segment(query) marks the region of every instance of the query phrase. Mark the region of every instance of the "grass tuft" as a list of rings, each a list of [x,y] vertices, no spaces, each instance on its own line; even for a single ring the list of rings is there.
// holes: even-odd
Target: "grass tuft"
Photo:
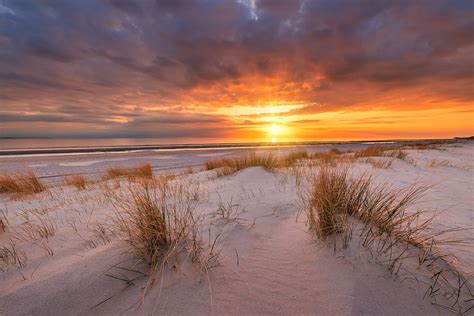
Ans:
[[[117,178],[126,177],[133,180],[136,179],[149,179],[153,178],[153,172],[151,164],[147,163],[143,163],[133,168],[117,167],[118,166],[107,168],[103,177],[104,180],[117,179]]]
[[[176,268],[184,258],[189,258],[201,268],[206,269],[212,266],[210,260],[218,260],[215,255],[206,250],[204,243],[201,238],[200,227],[201,218],[195,211],[199,198],[198,187],[185,183],[176,182],[168,177],[159,177],[154,181],[143,181],[129,184],[121,196],[112,192],[110,197],[116,210],[116,221],[120,233],[131,246],[136,257],[144,261],[150,265],[152,272],[145,288],[144,295],[153,284],[159,272],[166,266]]]
[[[335,166],[338,162],[343,161],[350,161],[350,157],[346,155],[337,149],[331,149],[331,150],[324,152],[319,152],[311,154],[310,158],[313,159],[317,160],[322,163],[324,164],[331,165]]]
[[[130,174],[129,176],[140,178],[152,178],[153,176],[153,172],[152,167],[150,163],[141,163],[136,167],[130,170]]]
[[[417,238],[427,223],[421,224],[417,219],[422,211],[407,214],[407,208],[415,202],[426,191],[427,187],[413,186],[392,191],[387,185],[375,185],[371,176],[363,175],[356,177],[351,177],[348,168],[334,168],[322,166],[312,180],[312,190],[309,197],[308,208],[308,214],[309,228],[319,236],[324,237],[334,233],[346,232],[347,217],[351,216],[371,226],[375,227],[382,233],[389,234],[415,245],[421,245],[421,240]]]
[[[87,183],[87,182],[84,176],[80,174],[76,173],[75,173],[66,177],[65,181],[67,185],[70,185],[75,187],[79,190],[83,190],[86,189]]]
[[[335,250],[338,237],[342,236],[343,247],[348,247],[356,226],[360,244],[370,250],[377,258],[378,262],[386,264],[391,273],[398,275],[405,260],[409,258],[418,259],[418,269],[422,268],[433,276],[427,281],[430,285],[425,295],[431,296],[442,295],[450,301],[450,309],[459,311],[461,315],[471,308],[465,304],[472,300],[472,290],[468,279],[461,275],[446,255],[441,254],[435,246],[440,245],[469,243],[469,240],[446,238],[445,235],[460,230],[459,228],[437,231],[431,229],[429,225],[436,215],[429,215],[423,210],[407,210],[410,206],[414,205],[429,187],[427,186],[414,185],[395,190],[386,184],[376,185],[370,175],[351,176],[348,168],[336,168],[325,165],[320,168],[318,173],[311,176],[311,186],[307,196],[303,198],[310,232],[323,239],[333,236]]]
[[[359,151],[355,153],[355,158],[370,157],[389,157],[396,158],[404,160],[407,158],[408,154],[397,147],[389,146],[385,147],[377,146],[371,146]]]
[[[33,171],[29,171],[25,173],[19,173],[12,175],[0,175],[0,193],[32,194],[39,193],[45,190],[45,187]]]
[[[347,227],[347,217],[349,214],[348,206],[350,190],[347,181],[347,169],[342,171],[326,167],[321,167],[318,176],[311,180],[314,188],[308,204],[308,218],[309,230],[316,234],[319,238],[324,238],[334,233],[341,233],[345,231]]]
[[[286,166],[292,166],[296,164],[301,160],[310,158],[310,154],[306,151],[294,151],[296,152],[291,152],[287,155],[282,158],[281,161],[281,165]]]
[[[266,153],[258,154],[254,152],[250,152],[243,155],[225,158],[216,159],[208,160],[205,164],[205,170],[212,170],[220,168],[224,168],[226,170],[223,175],[231,174],[240,170],[245,169],[250,167],[261,166],[268,170],[272,170],[276,168],[280,165],[280,162],[274,154],[270,152]]]

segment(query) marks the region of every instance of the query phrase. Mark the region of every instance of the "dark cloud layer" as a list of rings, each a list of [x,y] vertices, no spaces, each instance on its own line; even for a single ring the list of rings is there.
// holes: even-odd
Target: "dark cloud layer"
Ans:
[[[376,105],[395,110],[444,107],[473,101],[473,52],[474,11],[472,1],[432,0],[365,0],[361,1],[339,0],[205,0],[146,0],[142,1],[108,0],[100,1],[0,0],[0,122],[23,122],[66,123],[89,124],[89,130],[96,124],[110,125],[110,134],[118,127],[134,135],[146,124],[149,134],[153,128],[169,129],[171,135],[179,127],[200,124],[211,135],[229,121],[216,113],[233,105],[250,106],[273,102],[304,104],[301,108],[291,111],[287,115],[306,115],[354,107],[369,109]]]

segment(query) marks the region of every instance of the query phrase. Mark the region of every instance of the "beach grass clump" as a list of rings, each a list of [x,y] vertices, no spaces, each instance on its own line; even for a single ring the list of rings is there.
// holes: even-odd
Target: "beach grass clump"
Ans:
[[[441,294],[450,301],[449,310],[463,314],[472,309],[472,287],[466,277],[456,269],[448,254],[444,254],[438,249],[438,245],[467,244],[472,241],[445,236],[462,229],[456,228],[434,231],[430,225],[437,214],[429,214],[427,210],[413,209],[413,207],[430,187],[417,184],[395,189],[387,184],[376,184],[370,175],[364,174],[357,176],[352,175],[347,168],[336,168],[322,165],[319,172],[312,175],[310,189],[304,200],[309,230],[323,240],[331,236],[336,250],[336,243],[342,236],[343,248],[348,247],[350,241],[356,234],[360,245],[370,250],[379,263],[386,265],[390,273],[398,275],[404,262],[409,259],[428,275],[433,275],[426,281],[429,286],[425,294],[434,297]]]
[[[171,218],[170,211],[167,206],[154,195],[155,193],[149,186],[145,185],[144,187],[134,188],[130,188],[131,201],[125,201],[124,213],[121,213],[118,221],[120,228],[128,235],[128,241],[138,253],[140,257],[144,258],[149,264],[156,265],[158,259],[170,245],[172,240],[171,231]]]
[[[323,152],[312,153],[310,156],[310,159],[317,160],[321,163],[323,164],[332,165],[336,165],[338,162],[346,160],[350,160],[349,157],[339,150],[337,149],[331,149],[331,150]]]
[[[122,195],[114,192],[109,192],[113,204],[116,210],[116,216],[115,220],[120,234],[131,247],[136,258],[149,264],[152,272],[145,288],[145,294],[155,280],[160,271],[166,266],[176,268],[182,262],[188,258],[202,269],[206,269],[212,266],[211,260],[217,260],[217,256],[206,249],[206,244],[202,241],[200,226],[202,218],[196,211],[196,207],[199,201],[198,187],[187,183],[171,180],[166,177],[159,177],[154,181],[130,182]]]
[[[355,153],[355,155],[357,158],[364,157],[383,156],[384,156],[386,151],[388,150],[386,146],[386,148],[378,146],[370,146]]]
[[[87,181],[84,176],[78,173],[74,173],[66,177],[65,182],[68,185],[76,187],[79,190],[85,190],[87,185]]]
[[[152,178],[153,176],[153,172],[152,167],[150,163],[142,163],[137,166],[138,167],[133,168],[130,170],[130,174],[129,176],[140,178]]]
[[[420,150],[439,150],[442,145],[452,144],[456,141],[447,139],[445,140],[433,140],[425,143],[421,143],[417,142],[411,144],[405,145],[413,149]]]
[[[314,232],[320,237],[325,237],[334,233],[340,233],[348,231],[347,226],[347,217],[352,217],[364,223],[373,236],[366,236],[372,238],[388,235],[419,247],[430,238],[421,236],[429,222],[419,220],[422,211],[407,212],[408,207],[414,204],[428,188],[423,186],[412,186],[392,191],[387,184],[375,185],[372,177],[365,174],[355,177],[350,176],[348,168],[336,168],[323,165],[311,181],[312,187],[307,204],[307,210],[309,229]]]
[[[298,167],[299,162],[304,161],[309,161],[313,160],[323,164],[335,165],[339,162],[343,161],[352,162],[353,158],[336,149],[331,149],[330,151],[317,153],[312,153],[302,150],[289,152],[288,154],[278,155],[273,152],[257,153],[253,152],[249,152],[239,156],[236,156],[209,160],[205,162],[204,170],[216,170],[217,176],[218,177],[230,175],[238,171],[246,168],[260,166],[269,171],[273,171],[279,168],[293,168]]]
[[[122,177],[126,177],[128,174],[129,170],[128,168],[113,166],[115,167],[111,167],[107,168],[103,177],[106,180],[114,179]]]
[[[116,166],[107,168],[104,173],[103,178],[105,180],[115,179],[125,177],[132,180],[137,179],[149,179],[153,178],[153,172],[152,167],[150,163],[141,163],[135,167],[129,168]]]
[[[226,172],[223,174],[231,174],[246,168],[260,166],[268,170],[272,170],[280,166],[280,161],[275,154],[271,152],[263,153],[259,154],[254,152],[248,152],[248,153],[238,156],[215,159],[210,160],[206,161],[205,166],[205,170],[212,170],[220,168],[226,169]]]
[[[401,150],[400,151],[400,147],[388,146],[384,147],[378,146],[371,146],[357,152],[354,155],[355,158],[378,157],[389,157],[404,160],[408,157],[408,155],[405,151]]]
[[[259,153],[249,152],[239,156],[237,156],[208,160],[205,164],[205,170],[213,170],[217,169],[218,176],[224,176],[229,175],[246,168],[260,166],[270,171],[273,171],[278,168],[286,168],[293,167],[303,160],[319,160],[324,163],[334,163],[342,153],[336,149],[330,151],[321,153],[310,153],[303,150],[297,151],[293,151],[285,155],[277,155],[272,152]]]
[[[0,175],[0,193],[30,194],[40,193],[46,189],[37,176],[34,172],[30,170],[24,173],[19,173],[11,175]]]
[[[225,167],[222,167],[215,169],[216,173],[216,175],[219,179],[219,177],[223,177],[231,175],[235,173],[236,171],[237,170],[231,167],[223,166]]]
[[[307,214],[309,230],[314,233],[320,238],[324,238],[334,233],[343,233],[347,228],[347,220],[349,213],[348,204],[349,190],[350,188],[346,180],[347,176],[347,170],[338,171],[327,167],[321,167],[317,177],[312,179],[313,190],[309,198]]]
[[[289,167],[293,166],[299,162],[300,161],[306,159],[308,159],[312,156],[306,151],[294,151],[281,158],[281,165],[285,167]]]

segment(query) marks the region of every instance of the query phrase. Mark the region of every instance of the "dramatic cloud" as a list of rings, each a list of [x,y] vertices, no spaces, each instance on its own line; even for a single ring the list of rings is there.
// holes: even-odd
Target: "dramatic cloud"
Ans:
[[[266,138],[266,125],[275,122],[292,128],[287,138],[387,137],[406,136],[406,120],[419,110],[430,120],[448,112],[461,118],[473,101],[474,11],[472,1],[428,0],[424,1],[398,0],[351,1],[347,0],[206,0],[151,0],[137,1],[115,0],[94,1],[90,0],[34,1],[0,0],[0,136],[37,135],[38,130],[43,134],[71,136],[98,135],[235,138]],[[446,136],[471,132],[465,117],[455,125],[441,129]],[[347,122],[347,112],[356,113],[348,126],[333,121]],[[412,137],[429,134],[427,129],[417,131]]]

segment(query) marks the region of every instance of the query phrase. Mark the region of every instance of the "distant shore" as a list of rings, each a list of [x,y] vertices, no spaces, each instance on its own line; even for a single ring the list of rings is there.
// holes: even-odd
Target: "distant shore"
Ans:
[[[194,144],[160,144],[138,145],[108,146],[101,146],[55,147],[23,148],[14,148],[0,149],[0,156],[29,155],[61,154],[82,153],[106,153],[134,151],[153,150],[162,151],[171,150],[216,149],[234,148],[271,147],[306,146],[341,144],[394,144],[415,143],[427,143],[439,141],[462,140],[466,140],[471,138],[454,138],[452,139],[427,139],[405,140],[371,140],[349,141],[314,141],[292,142],[286,142],[270,143],[272,142],[224,143]],[[12,140],[12,138],[0,138],[0,140],[5,139]]]

